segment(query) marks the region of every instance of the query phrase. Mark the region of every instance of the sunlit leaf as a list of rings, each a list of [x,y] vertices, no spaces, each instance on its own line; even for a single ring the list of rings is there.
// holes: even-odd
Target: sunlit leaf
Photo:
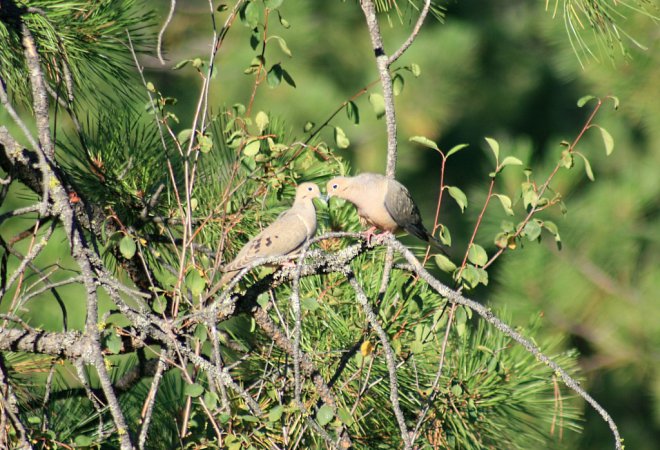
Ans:
[[[495,139],[488,137],[484,137],[487,142],[490,148],[495,156],[496,161],[499,161],[499,153],[500,147],[499,149],[499,144]]]
[[[262,133],[267,127],[269,123],[269,119],[268,115],[264,112],[260,111],[256,114],[255,119],[255,124],[256,124],[258,128],[260,133]]]
[[[502,194],[494,194],[499,200],[504,210],[507,215],[514,215],[514,211],[512,209],[512,203],[511,199],[507,196]]]
[[[447,186],[448,191],[450,195],[457,203],[461,209],[463,213],[468,204],[468,201],[466,196],[460,188],[453,186]]]
[[[350,141],[341,127],[335,127],[334,132],[334,138],[336,143],[339,148],[346,148],[350,146]]]
[[[591,100],[597,98],[591,95],[587,95],[582,97],[577,101],[577,106],[579,107],[583,107],[585,104]]]
[[[478,266],[482,266],[486,264],[488,260],[487,254],[484,248],[477,244],[472,244],[469,249],[468,254],[468,260],[474,264]]]
[[[439,149],[436,143],[430,139],[427,138],[423,136],[414,136],[409,139],[409,140],[413,142],[415,142],[429,148],[439,151]]]
[[[614,142],[612,137],[609,132],[605,129],[601,127],[599,127],[606,151],[606,155],[610,155],[613,151],[614,146]]]
[[[459,144],[453,147],[447,152],[446,157],[448,157],[456,153],[461,150],[465,149],[466,148],[470,146],[467,144]]]
[[[369,100],[375,113],[377,118],[383,117],[385,113],[385,104],[383,96],[379,94],[369,94]]]
[[[395,96],[397,96],[403,91],[404,85],[405,84],[403,76],[399,74],[395,74],[393,78],[392,77],[392,82],[393,92]]]

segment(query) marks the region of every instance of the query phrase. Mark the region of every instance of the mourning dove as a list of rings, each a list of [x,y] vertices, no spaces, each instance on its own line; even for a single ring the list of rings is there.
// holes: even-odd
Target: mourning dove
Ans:
[[[296,190],[296,196],[292,207],[284,212],[272,223],[249,241],[239,252],[234,259],[223,268],[224,274],[220,281],[220,285],[226,284],[242,269],[259,258],[293,255],[309,239],[315,234],[317,225],[316,214],[313,199],[322,197],[317,184],[307,182],[299,185]]]
[[[403,230],[423,240],[436,246],[444,252],[442,248],[442,243],[432,236],[423,225],[419,210],[406,187],[397,181],[379,174],[369,173],[363,173],[353,177],[337,177],[330,180],[327,184],[327,191],[328,197],[338,197],[347,200],[355,205],[362,223],[373,227],[366,232],[369,239],[375,228],[393,233],[399,230]]]

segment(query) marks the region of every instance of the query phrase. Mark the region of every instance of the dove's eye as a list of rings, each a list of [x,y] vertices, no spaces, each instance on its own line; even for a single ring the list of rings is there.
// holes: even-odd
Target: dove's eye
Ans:
[[[337,189],[338,188],[338,184],[333,184],[332,187],[332,189]]]
[[[310,185],[308,188],[308,192],[309,190],[311,192],[313,189]]]

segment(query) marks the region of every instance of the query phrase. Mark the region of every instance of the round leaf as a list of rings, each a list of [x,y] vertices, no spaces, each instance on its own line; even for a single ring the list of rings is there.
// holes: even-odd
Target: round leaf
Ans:
[[[135,255],[137,248],[136,244],[132,237],[125,235],[121,240],[119,246],[120,252],[125,259],[131,259]]]
[[[334,413],[331,407],[327,405],[324,405],[317,411],[316,418],[320,426],[324,426],[328,424],[334,417]]]
[[[184,395],[186,395],[192,397],[198,397],[203,394],[204,390],[204,388],[202,385],[195,383],[191,384],[186,384],[184,387]]]
[[[468,252],[468,257],[469,261],[478,266],[482,266],[486,264],[488,260],[487,254],[484,248],[477,244],[472,244]]]
[[[246,144],[243,150],[244,155],[251,157],[255,156],[259,152],[260,148],[260,141],[257,139],[253,139]]]

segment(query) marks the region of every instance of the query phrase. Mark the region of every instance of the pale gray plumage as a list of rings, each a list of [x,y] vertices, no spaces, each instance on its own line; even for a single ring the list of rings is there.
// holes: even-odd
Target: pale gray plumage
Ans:
[[[327,184],[327,191],[328,197],[334,196],[348,200],[356,206],[358,214],[365,223],[382,230],[394,233],[399,230],[403,230],[425,241],[433,244],[442,250],[441,243],[428,232],[423,224],[419,210],[406,187],[396,180],[374,173],[363,173],[353,177],[337,177],[330,180]]]
[[[223,268],[224,274],[220,281],[221,286],[226,284],[242,269],[259,258],[293,255],[302,247],[307,240],[314,236],[317,227],[316,212],[312,199],[322,197],[317,184],[307,182],[301,184],[297,187],[295,200],[291,208],[285,211],[272,223],[249,241],[239,252],[234,259]]]

